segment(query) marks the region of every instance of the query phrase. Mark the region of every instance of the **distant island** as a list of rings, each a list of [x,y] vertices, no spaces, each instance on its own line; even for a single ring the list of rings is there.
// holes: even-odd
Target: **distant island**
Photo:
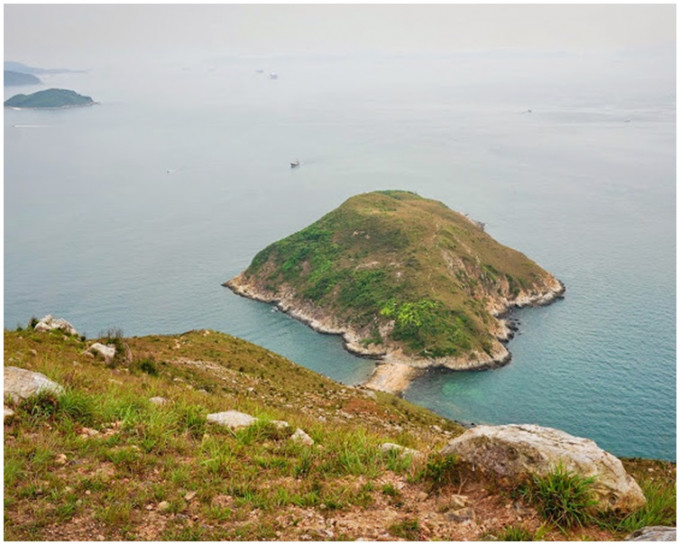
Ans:
[[[4,86],[10,86],[33,85],[42,83],[39,78],[31,74],[6,70],[4,70]]]
[[[257,254],[244,272],[224,284],[240,295],[276,304],[284,311],[305,322],[318,331],[342,335],[347,349],[358,354],[382,358],[390,365],[381,365],[369,385],[390,391],[402,391],[421,368],[440,366],[456,370],[484,369],[504,364],[510,360],[510,354],[502,343],[513,336],[503,316],[512,307],[546,304],[561,296],[565,287],[555,278],[521,253],[500,244],[484,232],[484,226],[436,201],[426,199],[408,191],[378,191],[353,197],[309,227],[269,246]]]
[[[46,109],[75,107],[92,105],[94,102],[91,97],[81,95],[71,90],[59,89],[48,89],[28,95],[20,94],[13,96],[4,103],[5,107],[19,108]]]
[[[4,70],[34,75],[41,74],[51,74],[74,73],[86,73],[88,70],[74,70],[63,68],[53,68],[55,69],[30,66],[22,63],[11,61],[4,61]]]

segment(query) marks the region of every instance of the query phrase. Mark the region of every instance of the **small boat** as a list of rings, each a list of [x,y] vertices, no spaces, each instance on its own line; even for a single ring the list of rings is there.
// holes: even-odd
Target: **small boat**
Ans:
[[[300,164],[299,160],[295,159],[297,160],[290,162],[290,167],[292,168],[296,168],[300,166]]]
[[[274,73],[270,73],[269,76],[270,79],[274,80],[278,79],[278,74]]]

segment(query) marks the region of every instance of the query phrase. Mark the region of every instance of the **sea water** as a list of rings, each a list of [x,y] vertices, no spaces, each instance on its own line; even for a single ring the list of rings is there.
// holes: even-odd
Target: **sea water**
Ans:
[[[404,397],[450,418],[477,423],[538,423],[590,438],[617,455],[675,459],[676,400],[675,341],[675,80],[673,52],[654,50],[581,54],[505,51],[410,57],[200,58],[133,67],[100,66],[85,74],[47,75],[44,87],[5,88],[5,95],[61,86],[93,97],[98,106],[51,111],[5,110],[5,328],[11,328],[48,313],[65,318],[90,337],[116,326],[129,336],[210,328],[248,339],[339,381],[355,385],[369,376],[376,362],[347,354],[338,337],[319,334],[267,305],[241,298],[219,284],[242,271],[261,248],[308,225],[355,194],[380,189],[409,189],[486,223],[487,231],[501,243],[520,250],[565,283],[565,299],[549,306],[519,310],[520,332],[509,344],[512,363],[498,370],[468,373],[432,371],[409,387]],[[301,168],[288,167],[297,158]]]

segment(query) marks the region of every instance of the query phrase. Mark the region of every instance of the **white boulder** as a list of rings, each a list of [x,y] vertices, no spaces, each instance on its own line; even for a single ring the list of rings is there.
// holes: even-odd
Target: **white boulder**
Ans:
[[[397,451],[401,455],[409,455],[413,458],[421,457],[424,455],[420,451],[392,443],[384,443],[380,446],[380,450],[385,453],[392,451]]]
[[[310,446],[314,444],[313,439],[305,432],[299,428],[291,435],[290,439],[295,442],[301,443],[305,445]]]
[[[206,418],[208,422],[235,429],[246,427],[255,423],[257,419],[249,415],[233,410],[223,412],[208,414]]]
[[[518,483],[530,476],[545,476],[560,466],[565,470],[586,477],[595,478],[592,489],[597,502],[597,509],[630,512],[644,505],[646,500],[638,484],[625,470],[620,460],[600,448],[591,440],[572,436],[560,430],[533,425],[516,425],[490,426],[482,425],[471,429],[449,442],[440,453],[456,455],[460,461],[470,465],[476,470],[493,475],[508,483]]]
[[[55,329],[61,330],[70,335],[78,335],[77,331],[69,322],[62,318],[54,319],[52,315],[45,315],[34,327],[35,331],[49,332]]]
[[[10,400],[16,402],[43,391],[58,394],[63,393],[63,388],[58,384],[40,373],[10,366],[4,368],[4,396]]]
[[[112,363],[116,353],[116,347],[113,345],[105,345],[98,342],[94,342],[85,352],[94,355],[100,354],[103,357],[106,364]]]

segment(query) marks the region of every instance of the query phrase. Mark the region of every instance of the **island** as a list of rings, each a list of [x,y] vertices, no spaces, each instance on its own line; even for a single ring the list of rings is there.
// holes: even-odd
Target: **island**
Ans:
[[[13,96],[4,103],[5,107],[25,109],[49,109],[79,107],[93,105],[94,101],[91,97],[81,95],[71,90],[52,88],[27,95],[21,94]]]
[[[34,75],[26,73],[12,71],[10,70],[4,70],[4,86],[13,86],[34,85],[42,83],[40,79]]]
[[[514,307],[547,304],[562,296],[565,289],[562,283],[523,254],[500,244],[485,232],[484,225],[450,209],[440,202],[423,198],[412,192],[392,190],[373,192],[354,196],[310,226],[265,248],[256,255],[247,269],[224,284],[239,295],[270,303],[321,332],[342,335],[347,349],[354,353],[383,360],[367,385],[373,388],[393,392],[403,391],[414,378],[428,367],[442,367],[454,370],[476,370],[492,368],[509,362],[510,354],[504,344],[514,335],[504,316]]]

